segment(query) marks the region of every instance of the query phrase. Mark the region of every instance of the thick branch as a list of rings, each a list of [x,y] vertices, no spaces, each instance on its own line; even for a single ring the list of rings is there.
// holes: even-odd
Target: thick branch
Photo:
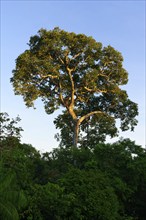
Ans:
[[[95,114],[106,114],[104,112],[100,111],[95,111],[91,112],[83,116],[79,119],[80,123],[80,124],[86,119],[91,116]]]
[[[70,70],[67,66],[67,71],[70,79],[71,85],[71,101],[69,106],[73,108],[74,106],[74,98],[75,90],[73,78],[71,72],[71,68]]]
[[[67,109],[69,113],[74,121],[77,120],[77,116],[72,107],[68,107]]]

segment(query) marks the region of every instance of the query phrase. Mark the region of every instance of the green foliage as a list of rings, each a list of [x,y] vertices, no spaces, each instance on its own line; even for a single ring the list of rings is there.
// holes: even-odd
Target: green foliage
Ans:
[[[128,139],[122,139],[115,143],[111,144],[99,143],[93,146],[84,145],[78,148],[70,147],[61,147],[45,153],[41,154],[31,145],[23,144],[6,136],[2,139],[1,144],[2,144],[0,170],[0,216],[2,220],[18,220],[72,220],[91,220],[145,220],[146,216],[145,212],[146,208],[146,150]]]
[[[100,141],[104,141],[106,135],[114,136],[117,134],[116,121],[118,118],[121,123],[120,129],[124,131],[129,129],[133,130],[137,124],[137,120],[135,118],[138,114],[137,104],[131,101],[128,97],[127,92],[120,87],[128,82],[128,73],[123,67],[123,59],[122,54],[110,46],[103,47],[101,43],[97,42],[91,37],[81,34],[70,33],[55,27],[54,29],[48,31],[44,29],[39,30],[38,35],[32,36],[29,42],[29,49],[19,55],[16,61],[16,66],[13,72],[13,77],[11,78],[11,82],[14,88],[15,94],[22,95],[25,102],[28,107],[34,106],[34,102],[38,97],[43,101],[46,112],[50,114],[61,107],[63,107],[67,110],[56,121],[56,126],[61,129],[61,138],[67,137],[66,142],[73,136],[73,145],[77,146],[78,141],[79,129],[81,125],[81,131],[87,132],[87,136],[92,136],[91,142],[96,138],[96,144]],[[65,119],[65,115],[71,119],[71,123]],[[88,139],[86,136],[84,143],[86,143]],[[69,132],[65,133],[68,126]],[[70,130],[73,134],[69,135]],[[61,119],[62,122],[57,122]],[[67,123],[65,127],[62,126]]]
[[[68,194],[66,194],[64,193],[64,189],[57,184],[49,183],[45,184],[47,185],[34,185],[32,189],[31,194],[29,209],[33,220],[38,219],[39,214],[42,217],[39,219],[55,219],[53,220],[58,219],[56,220],[63,219],[68,219],[67,217],[72,208],[72,205],[74,200],[74,196],[72,193]],[[35,214],[38,213],[38,216]]]
[[[3,220],[19,220],[19,216],[18,211],[19,211],[24,207],[26,206],[26,197],[25,197],[23,192],[19,188],[17,184],[16,183],[16,177],[14,172],[3,167],[3,163],[1,161],[0,166],[0,177],[1,175],[0,184],[0,219]]]
[[[15,119],[10,119],[8,114],[6,113],[0,113],[0,140],[4,140],[6,137],[8,140],[8,137],[13,139],[16,138],[20,139],[21,135],[20,132],[24,130],[20,127],[15,126],[18,124],[21,119],[20,119],[18,115]]]
[[[114,118],[108,117],[104,117],[101,115],[95,115],[91,117],[90,117],[83,122],[80,127],[80,132],[79,139],[78,141],[80,146],[86,146],[91,147],[95,146],[99,143],[104,143],[108,134],[110,137],[114,137],[118,135],[118,131],[116,127]],[[55,136],[56,140],[60,142],[59,145],[68,147],[72,146],[72,141],[74,134],[74,125],[71,119],[71,115],[68,115],[67,111],[63,111],[63,114],[58,115],[56,119],[55,118],[54,123],[57,129],[60,129],[60,133],[57,133]]]
[[[70,214],[72,220],[73,219],[90,219],[113,220],[118,218],[118,203],[117,198],[112,187],[110,186],[108,178],[102,173],[98,170],[81,170],[73,168],[66,173],[64,177],[60,179],[61,185],[65,188],[65,192],[74,194],[75,202],[72,206],[72,210]]]

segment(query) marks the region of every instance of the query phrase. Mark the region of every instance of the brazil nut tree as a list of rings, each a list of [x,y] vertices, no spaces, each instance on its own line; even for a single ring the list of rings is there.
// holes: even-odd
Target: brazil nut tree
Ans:
[[[120,52],[119,52],[110,46],[104,47],[94,39],[83,34],[78,34],[67,32],[58,28],[48,31],[44,29],[39,30],[38,34],[30,38],[29,44],[29,49],[20,54],[16,60],[16,64],[11,81],[16,95],[22,95],[27,106],[32,107],[36,98],[41,98],[44,104],[45,109],[48,114],[50,114],[61,107],[64,107],[71,119],[74,128],[73,137],[73,145],[77,146],[80,125],[84,122],[96,118],[95,123],[102,118],[102,121],[110,121],[111,125],[116,127],[116,119],[120,119],[121,123],[121,129],[124,130],[133,129],[137,122],[135,118],[138,113],[137,104],[129,100],[127,93],[121,89],[121,85],[127,84],[128,80],[128,76],[127,72],[123,67],[123,58]]]

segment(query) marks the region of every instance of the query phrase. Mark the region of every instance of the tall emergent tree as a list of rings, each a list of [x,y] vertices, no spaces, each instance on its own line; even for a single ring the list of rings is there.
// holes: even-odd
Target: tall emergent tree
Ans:
[[[138,113],[137,104],[129,100],[126,92],[120,88],[120,86],[128,83],[128,74],[122,65],[123,59],[122,55],[111,46],[103,47],[101,43],[97,42],[91,37],[81,34],[70,33],[55,27],[53,30],[49,30],[41,29],[37,35],[31,37],[29,43],[29,49],[19,55],[16,61],[16,67],[13,71],[13,76],[11,79],[14,89],[16,95],[22,95],[27,106],[32,107],[36,99],[40,97],[44,103],[46,112],[50,114],[61,107],[65,107],[74,127],[73,145],[77,147],[79,130],[80,126],[83,122],[91,120],[99,123],[100,120],[110,122],[112,129],[112,136],[117,132],[116,125],[116,119],[120,119],[121,123],[121,127],[122,131],[130,129],[133,130],[138,121],[135,118]]]

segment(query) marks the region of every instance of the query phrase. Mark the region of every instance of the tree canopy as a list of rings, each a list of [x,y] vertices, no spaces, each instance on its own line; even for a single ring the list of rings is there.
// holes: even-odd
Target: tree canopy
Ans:
[[[128,73],[123,67],[123,58],[120,52],[119,52],[110,46],[104,47],[94,39],[83,34],[78,34],[67,32],[58,28],[48,31],[44,29],[39,30],[37,35],[31,37],[29,43],[29,49],[19,55],[16,61],[16,67],[13,71],[13,76],[11,79],[14,89],[16,95],[22,95],[27,106],[30,107],[34,105],[34,101],[38,98],[41,98],[44,104],[46,112],[50,114],[61,107],[65,107],[67,113],[70,117],[73,125],[73,145],[76,146],[78,142],[79,128],[81,124],[93,120],[100,125],[100,120],[110,122],[112,126],[112,133],[109,128],[109,134],[113,136],[117,134],[116,123],[116,119],[120,119],[121,123],[120,127],[122,131],[130,129],[133,130],[138,121],[135,118],[138,113],[137,104],[133,102],[129,99],[126,91],[121,89],[121,86],[126,84],[128,81]]]
[[[10,219],[29,220],[46,220],[50,219],[55,220],[105,220],[145,220],[146,218],[146,154],[146,150],[140,146],[136,145],[135,142],[128,139],[122,139],[115,143],[111,144],[102,143],[95,145],[92,149],[87,147],[71,148],[73,147],[62,147],[54,149],[50,152],[41,153],[32,146],[27,144],[21,144],[18,137],[11,138],[5,133],[0,141],[1,146],[0,171],[1,178],[0,185],[0,220]],[[9,122],[16,120],[7,118]],[[5,121],[1,121],[2,127]],[[15,131],[15,126],[11,129]],[[13,141],[17,139],[19,141]]]

